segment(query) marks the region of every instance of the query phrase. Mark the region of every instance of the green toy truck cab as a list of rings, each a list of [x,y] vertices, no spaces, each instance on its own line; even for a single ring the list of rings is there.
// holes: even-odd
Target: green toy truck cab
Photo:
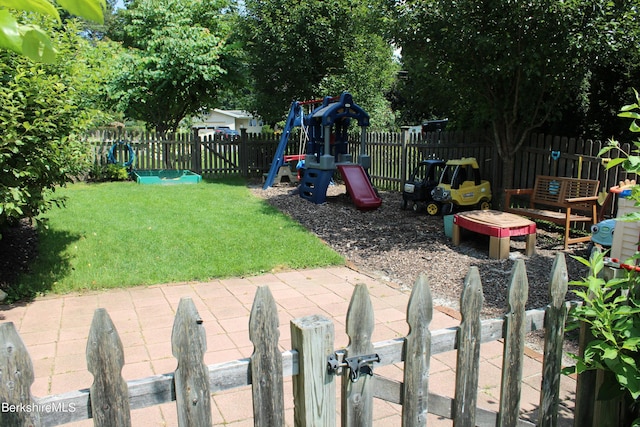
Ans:
[[[492,193],[489,181],[481,179],[480,170],[476,159],[471,157],[447,161],[439,182],[432,192],[432,196],[433,200],[441,205],[441,210],[443,214],[450,214],[456,209],[468,207],[485,210],[491,208]]]

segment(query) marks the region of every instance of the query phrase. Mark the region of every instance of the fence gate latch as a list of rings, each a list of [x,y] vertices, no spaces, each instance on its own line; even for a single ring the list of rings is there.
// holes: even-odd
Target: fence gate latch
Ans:
[[[366,375],[373,375],[373,362],[380,362],[380,358],[378,354],[372,354],[368,355],[356,356],[345,358],[346,352],[343,350],[339,350],[332,355],[328,356],[328,371],[333,374],[338,375],[342,374],[344,368],[348,368],[350,380],[355,383],[359,378],[361,374]]]

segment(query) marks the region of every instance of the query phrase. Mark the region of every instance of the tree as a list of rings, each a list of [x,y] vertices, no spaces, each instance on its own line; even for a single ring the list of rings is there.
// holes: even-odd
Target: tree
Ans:
[[[35,24],[27,16],[26,20],[17,18],[15,14],[9,11],[10,9],[27,12],[34,12],[41,15],[55,18],[59,23],[61,19],[59,13],[55,6],[47,0],[2,0],[0,4],[0,48],[8,49],[37,61],[53,62],[55,55],[55,47],[51,42],[47,33],[39,26]],[[70,13],[102,24],[104,18],[105,0],[58,0],[57,4]]]
[[[229,43],[232,27],[232,15],[226,0],[133,0],[126,3],[127,8],[118,11],[108,35],[128,49],[122,56],[108,90],[109,96],[119,110],[132,119],[143,120],[160,132],[175,131],[183,118],[215,106],[221,89],[239,84],[242,76],[235,71],[240,68],[237,63],[240,53],[237,45]]]
[[[385,91],[391,87],[396,70],[392,57],[392,48],[385,38],[386,24],[374,0],[356,3],[343,0],[328,2],[301,2],[293,0],[272,0],[267,2],[256,0],[247,0],[241,22],[242,34],[255,93],[255,110],[266,122],[273,123],[282,120],[292,100],[317,99],[327,95],[337,95],[346,90],[352,93],[355,101],[365,109],[379,111],[378,116],[382,117],[390,109],[384,97]]]
[[[503,164],[503,182],[507,188],[512,183],[514,155],[526,141],[527,133],[545,123],[566,101],[579,92],[586,75],[586,65],[580,43],[591,43],[591,40],[579,40],[585,22],[581,2],[562,2],[545,0],[515,1],[493,0],[481,1],[415,0],[404,3],[398,8],[399,18],[398,42],[403,48],[403,56],[412,67],[408,70],[411,80],[428,74],[433,86],[424,88],[423,99],[431,92],[434,105],[440,101],[441,108],[434,110],[447,111],[456,118],[459,125],[472,120],[477,125],[487,125],[492,131],[493,141]]]

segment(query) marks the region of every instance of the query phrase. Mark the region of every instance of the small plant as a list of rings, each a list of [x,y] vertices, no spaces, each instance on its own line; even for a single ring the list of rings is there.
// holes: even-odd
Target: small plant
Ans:
[[[598,399],[604,400],[625,397],[629,407],[629,413],[635,419],[630,426],[640,426],[640,420],[638,411],[640,402],[640,275],[634,268],[617,277],[609,279],[602,278],[605,264],[605,253],[594,252],[589,260],[579,257],[574,257],[590,268],[590,275],[583,280],[570,282],[579,288],[573,292],[583,300],[583,304],[573,309],[570,314],[574,322],[567,329],[576,329],[581,322],[587,325],[593,338],[586,346],[582,356],[572,355],[577,365],[565,369],[565,373],[579,373],[597,369],[605,371],[605,381],[598,392]],[[620,164],[628,173],[640,173],[640,141],[633,141],[634,149],[629,153],[624,152],[617,141],[613,140],[599,152],[601,156],[615,149],[621,152],[624,156],[608,161],[607,169]],[[633,119],[629,130],[636,133],[640,131],[640,127],[636,121],[640,119],[640,95],[634,90],[637,102],[623,107],[618,116]],[[640,185],[633,185],[630,198],[635,201],[635,206],[640,206]],[[620,219],[626,221],[640,221],[640,212],[633,212]],[[636,252],[632,260],[640,259],[640,253]]]
[[[600,392],[600,396],[615,397],[626,389],[634,400],[640,399],[640,366],[638,360],[640,345],[640,278],[635,271],[629,271],[623,276],[605,280],[602,275],[605,254],[595,250],[589,261],[580,257],[575,257],[591,269],[591,274],[584,280],[570,282],[580,289],[572,291],[585,302],[584,304],[572,310],[571,314],[575,319],[588,324],[594,339],[587,344],[582,357],[574,356],[577,362],[575,367],[568,368],[568,373],[580,373],[592,369],[600,369],[612,371],[619,385],[617,393],[611,393],[615,390],[610,386]]]
[[[124,181],[129,180],[130,177],[129,172],[126,167],[121,164],[116,164],[111,163],[104,165],[94,165],[90,175],[91,176],[91,180],[99,182],[112,181]]]

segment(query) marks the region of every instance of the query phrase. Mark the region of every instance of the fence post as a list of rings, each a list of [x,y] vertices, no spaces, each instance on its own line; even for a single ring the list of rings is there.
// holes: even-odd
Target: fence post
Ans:
[[[191,167],[194,172],[201,175],[202,173],[202,158],[201,141],[199,135],[199,131],[197,128],[193,128],[192,136],[193,140],[192,145],[193,145],[192,150],[192,154],[191,161],[192,165]]]
[[[413,287],[407,308],[407,322],[410,328],[405,341],[405,362],[402,413],[402,427],[416,427],[426,425],[428,409],[428,389],[431,349],[431,333],[429,329],[433,313],[433,304],[426,274],[420,274]]]
[[[242,127],[241,132],[239,148],[239,158],[238,163],[240,167],[242,176],[247,178],[249,175],[249,170],[248,147],[248,136],[247,129],[243,128]]]
[[[508,312],[505,317],[505,338],[503,358],[503,365],[500,398],[500,409],[498,423],[498,427],[516,427],[518,420],[521,392],[521,384],[524,352],[525,318],[525,305],[528,294],[528,282],[526,274],[524,260],[518,258],[514,265],[511,276],[508,294]]]
[[[407,161],[408,163],[407,154],[407,139],[409,139],[409,133],[408,129],[404,129],[401,134],[401,154],[400,187],[400,191],[403,191],[404,187],[407,177],[407,166],[408,168]]]
[[[476,415],[481,337],[481,325],[480,314],[483,303],[483,292],[478,267],[472,266],[466,276],[462,293],[460,306],[462,319],[457,336],[457,357],[455,399],[453,416],[456,427],[475,427]]]
[[[358,284],[355,288],[348,309],[346,321],[346,332],[349,338],[349,344],[346,349],[346,357],[370,355],[373,351],[371,339],[374,327],[374,313],[366,285]],[[372,378],[367,375],[362,375],[354,382],[349,377],[349,370],[345,369],[342,378],[341,414],[343,427],[368,427],[372,425],[373,415],[373,401]]]
[[[172,352],[178,363],[177,368],[174,375],[178,421],[179,426],[186,427],[204,426],[208,427],[212,425],[208,369],[202,360],[206,349],[206,336],[202,321],[193,302],[190,297],[184,297],[180,300],[174,321],[171,340],[172,344]]]
[[[254,423],[255,427],[284,427],[284,405],[283,386],[282,355],[278,347],[279,338],[277,306],[270,291],[267,286],[261,286],[257,290],[250,315],[249,326],[249,337],[254,346],[254,351],[251,357],[251,379],[253,399]]]
[[[539,427],[555,427],[557,423],[562,362],[564,327],[567,316],[567,308],[565,302],[565,298],[568,288],[568,274],[564,254],[559,252],[555,258],[551,273],[550,293],[551,301],[545,312],[545,335],[544,348],[543,369],[540,405]]]
[[[124,353],[122,343],[115,327],[107,311],[103,307],[95,310],[88,338],[86,351],[87,365],[89,371],[93,375],[94,381],[90,388],[91,411],[95,426],[115,427],[124,426],[131,426],[128,385],[122,377],[121,372],[124,365]]]
[[[327,357],[332,354],[334,346],[334,325],[328,318],[318,315],[314,315],[292,320],[290,324],[292,348],[298,352],[299,373],[293,377],[294,415],[294,425],[301,427],[310,427],[317,426],[332,427],[336,426],[336,397],[335,376],[327,370]]]
[[[7,410],[0,410],[0,426],[32,426],[36,427],[41,425],[39,411],[32,411],[20,410],[20,405],[34,405],[34,400],[31,394],[31,386],[34,381],[34,373],[31,359],[23,342],[16,330],[13,322],[0,323],[0,403],[7,405]]]

